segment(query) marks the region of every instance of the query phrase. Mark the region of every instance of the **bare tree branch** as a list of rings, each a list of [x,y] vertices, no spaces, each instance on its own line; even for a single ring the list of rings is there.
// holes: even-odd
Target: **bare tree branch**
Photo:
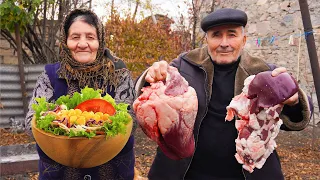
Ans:
[[[17,49],[16,45],[15,40],[9,31],[2,29],[0,31],[1,31],[1,35],[9,42],[10,46],[14,48],[15,51],[17,51]],[[22,49],[23,57],[25,63],[29,64],[29,63],[33,64],[34,62],[29,56],[24,49]]]
[[[133,21],[135,21],[135,19],[139,5],[140,5],[140,0],[136,0],[136,4],[134,12],[132,18]]]
[[[213,12],[214,10],[215,4],[215,0],[212,0],[211,9],[210,7],[210,12]]]

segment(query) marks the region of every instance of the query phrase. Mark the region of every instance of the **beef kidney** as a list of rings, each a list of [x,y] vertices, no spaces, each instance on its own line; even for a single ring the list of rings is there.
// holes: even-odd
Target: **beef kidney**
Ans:
[[[160,81],[155,83],[151,83],[151,86],[145,87],[141,89],[143,93],[134,101],[133,108],[136,114],[137,120],[140,126],[146,135],[157,143],[165,155],[172,159],[176,160],[192,156],[194,151],[195,146],[193,133],[193,129],[198,107],[198,102],[196,93],[194,89],[188,85],[188,83],[180,74],[176,68],[169,66],[167,77],[165,82]]]
[[[254,107],[262,107],[262,108],[274,106],[283,102],[289,98],[297,92],[298,88],[297,82],[295,80],[292,76],[287,73],[282,73],[277,76],[274,77],[270,74],[273,72],[269,71],[265,71],[267,72],[262,72],[256,75],[252,81],[251,82],[248,88],[248,98],[251,99],[255,99],[256,106]],[[258,109],[253,109],[253,111],[258,111]]]
[[[263,72],[256,75],[250,76],[245,80],[243,91],[240,95],[234,97],[227,108],[227,113],[226,120],[232,121],[235,115],[239,117],[235,123],[236,128],[239,132],[236,141],[236,152],[235,157],[239,163],[243,164],[243,168],[252,173],[255,168],[261,169],[267,159],[276,147],[275,139],[279,132],[282,121],[279,117],[283,107],[282,103],[293,95],[299,90],[296,81],[287,73],[282,73],[275,77],[271,77],[271,72]]]

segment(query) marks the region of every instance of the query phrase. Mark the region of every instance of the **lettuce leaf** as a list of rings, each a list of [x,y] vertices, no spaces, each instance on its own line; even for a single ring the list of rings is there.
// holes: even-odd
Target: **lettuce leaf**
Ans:
[[[53,128],[53,132],[52,133],[56,135],[63,135],[68,136],[68,132],[65,130],[59,127],[55,127],[57,128]]]
[[[35,98],[36,104],[32,104],[32,108],[35,112],[36,119],[40,118],[41,114],[41,112],[44,112],[52,110],[57,106],[53,103],[49,103],[47,102],[45,97],[40,97],[42,98]]]
[[[101,98],[107,101],[111,104],[112,104],[113,107],[117,106],[116,105],[116,103],[114,99],[107,93],[106,94],[104,97]]]
[[[78,103],[78,104],[84,101],[95,98],[101,98],[101,92],[103,91],[99,90],[101,89],[95,90],[92,88],[90,88],[86,86],[85,88],[81,90],[81,102]]]
[[[84,130],[82,131],[75,131],[71,129],[69,135],[69,137],[84,137],[91,138],[95,136],[97,135],[92,131],[90,132],[89,133]]]
[[[107,136],[112,136],[110,137],[117,135],[118,133],[125,134],[126,134],[126,125],[130,122],[131,118],[130,114],[124,111],[118,111],[114,116],[110,116],[109,119],[113,122],[111,123],[104,123],[103,125],[103,129],[104,129]]]
[[[43,116],[40,118],[36,120],[37,125],[36,123],[37,128],[44,130],[47,132],[52,132],[51,123],[54,119],[55,121],[55,116],[53,115],[49,114],[45,116]]]
[[[128,111],[128,108],[129,104],[123,103],[119,103],[114,106],[117,111],[121,111],[126,112]]]

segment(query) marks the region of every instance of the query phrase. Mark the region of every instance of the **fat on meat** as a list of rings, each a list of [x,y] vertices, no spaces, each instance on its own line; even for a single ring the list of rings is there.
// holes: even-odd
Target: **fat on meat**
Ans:
[[[255,74],[247,78],[244,83],[244,87],[241,94],[234,97],[227,108],[227,114],[225,120],[231,121],[236,116],[235,126],[238,131],[238,136],[235,141],[236,147],[236,152],[235,157],[237,161],[241,164],[243,168],[251,173],[253,172],[255,168],[261,169],[269,156],[273,152],[277,145],[276,144],[275,139],[279,132],[280,127],[283,123],[279,116],[284,106],[281,103],[274,105],[262,107],[257,107],[257,99],[260,97],[253,98],[249,98],[249,89],[250,85],[255,77]],[[263,86],[259,87],[263,89]]]
[[[165,155],[172,159],[177,160],[192,156],[194,152],[195,146],[193,131],[194,124],[198,109],[198,102],[196,92],[180,74],[176,68],[169,66],[167,77],[165,82],[161,81],[154,83],[152,83],[148,86],[141,89],[142,93],[133,103],[133,108],[136,114],[138,123],[146,135],[157,143]]]

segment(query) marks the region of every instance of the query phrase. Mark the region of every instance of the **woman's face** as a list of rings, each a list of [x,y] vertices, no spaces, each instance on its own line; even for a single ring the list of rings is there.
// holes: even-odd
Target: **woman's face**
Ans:
[[[92,62],[96,59],[97,51],[99,47],[99,44],[96,27],[92,26],[81,20],[76,20],[78,21],[73,22],[68,31],[67,44],[67,45],[71,52],[73,58],[77,61],[81,63],[90,63]]]

